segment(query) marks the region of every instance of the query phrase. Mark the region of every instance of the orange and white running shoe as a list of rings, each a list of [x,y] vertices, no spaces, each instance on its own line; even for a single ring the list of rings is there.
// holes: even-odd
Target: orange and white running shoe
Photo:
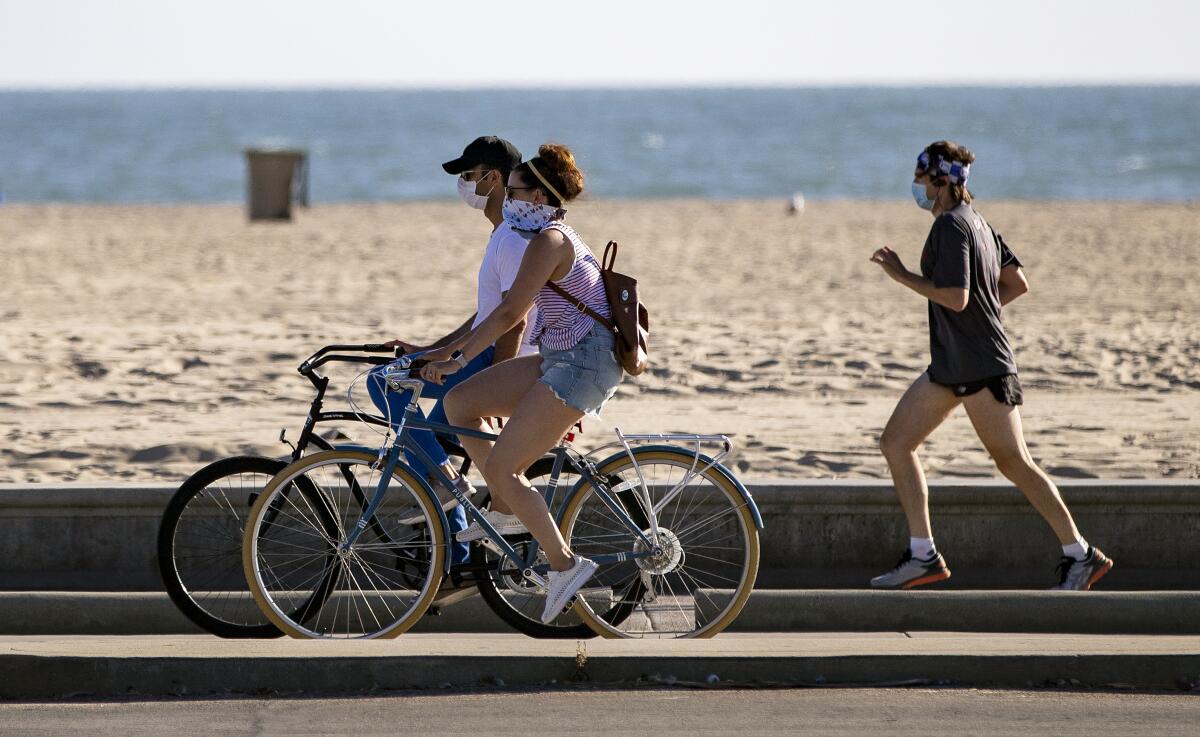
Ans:
[[[894,569],[889,572],[871,579],[870,584],[872,588],[885,589],[907,589],[951,578],[951,573],[941,555],[936,553],[930,559],[919,559],[912,556],[911,549],[907,549]]]
[[[1085,591],[1090,590],[1095,583],[1112,569],[1114,565],[1113,561],[1107,557],[1096,547],[1090,545],[1088,555],[1082,562],[1068,556],[1063,557],[1056,570],[1060,578],[1059,584],[1053,587],[1052,590],[1070,590]]]

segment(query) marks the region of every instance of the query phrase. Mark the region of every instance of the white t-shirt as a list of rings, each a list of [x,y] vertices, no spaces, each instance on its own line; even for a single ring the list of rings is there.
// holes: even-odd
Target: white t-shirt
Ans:
[[[512,287],[528,244],[527,240],[515,232],[507,222],[501,222],[489,239],[478,274],[477,291],[477,312],[472,329],[478,326],[502,302],[502,294]],[[536,316],[536,307],[531,307],[518,355],[522,356],[536,354],[539,348],[528,341]]]

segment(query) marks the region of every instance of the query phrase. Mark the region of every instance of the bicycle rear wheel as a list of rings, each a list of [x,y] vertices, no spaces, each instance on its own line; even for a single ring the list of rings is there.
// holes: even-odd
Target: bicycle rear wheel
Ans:
[[[575,609],[583,621],[604,637],[646,638],[711,637],[727,627],[742,610],[756,579],[759,562],[759,535],[750,506],[730,479],[716,467],[705,469],[690,450],[658,447],[634,449],[658,524],[659,538],[654,542],[637,472],[628,456],[620,453],[598,467],[615,500],[660,550],[659,554],[602,564],[576,600]],[[646,545],[599,496],[594,485],[588,482],[568,500],[560,528],[575,554],[591,557],[617,553],[645,553]]]
[[[521,575],[520,565],[501,556],[480,541],[471,546],[472,564],[487,568],[476,572],[476,582],[482,598],[501,619],[518,631],[531,637],[547,639],[589,639],[597,635],[573,610],[563,612],[548,625],[540,621],[545,602],[545,593],[532,585]],[[553,457],[543,457],[534,462],[525,475],[536,490],[544,496],[554,461]],[[555,493],[550,496],[549,505],[552,514],[580,478],[566,467],[560,475]],[[508,539],[519,554],[525,555],[533,537],[528,534]],[[480,502],[480,508],[487,508],[487,502]]]
[[[243,546],[243,569],[251,592],[263,613],[281,630],[292,637],[330,639],[389,638],[403,633],[423,615],[435,596],[442,580],[446,557],[446,533],[437,510],[437,502],[405,466],[398,466],[387,484],[385,500],[351,548],[341,549],[362,515],[364,500],[372,499],[383,477],[376,454],[356,451],[334,450],[313,454],[290,465],[273,478],[249,514]],[[297,606],[302,602],[313,602],[313,606]]]
[[[194,623],[209,632],[224,638],[277,638],[283,634],[259,609],[249,591],[242,568],[242,544],[245,520],[253,504],[272,477],[287,465],[286,461],[257,456],[238,456],[219,460],[202,468],[185,480],[169,501],[160,524],[157,541],[157,560],[164,587],[177,608]]]

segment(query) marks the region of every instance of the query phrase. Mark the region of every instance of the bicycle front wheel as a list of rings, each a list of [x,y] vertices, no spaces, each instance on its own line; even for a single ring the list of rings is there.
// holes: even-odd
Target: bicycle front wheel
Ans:
[[[262,612],[280,629],[292,637],[330,639],[389,638],[399,636],[419,620],[434,598],[442,579],[446,558],[446,533],[434,501],[420,482],[402,465],[386,480],[375,453],[334,450],[313,454],[290,465],[273,478],[249,514],[243,546],[243,568],[248,585]],[[352,546],[344,545],[382,481],[387,487],[385,499]],[[298,608],[297,602],[312,602]]]
[[[650,497],[647,505],[637,470],[627,454],[615,456],[599,466],[600,477],[611,490],[611,500],[624,514],[617,514],[589,481],[568,501],[560,527],[574,553],[595,559],[622,553],[638,555],[601,564],[576,601],[575,609],[583,621],[605,638],[662,638],[711,637],[727,627],[743,608],[756,579],[760,553],[758,532],[750,505],[727,476],[715,467],[709,468],[686,448],[639,448],[633,451]],[[623,520],[627,515],[658,550],[656,554]],[[651,509],[657,521],[657,540],[651,525]]]
[[[199,627],[223,638],[264,638],[281,636],[282,632],[261,613],[247,588],[242,565],[242,545],[245,521],[253,504],[271,479],[287,465],[286,461],[256,456],[238,456],[218,460],[204,467],[185,480],[169,501],[160,524],[157,545],[157,559],[164,586],[177,608]]]

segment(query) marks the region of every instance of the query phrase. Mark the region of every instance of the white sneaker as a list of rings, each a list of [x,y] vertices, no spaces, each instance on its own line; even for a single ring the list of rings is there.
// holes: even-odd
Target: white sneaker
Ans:
[[[437,499],[442,502],[442,510],[448,512],[459,505],[458,499],[448,490],[439,483],[432,483]],[[398,523],[405,526],[417,524],[424,520],[424,514],[419,511],[419,507],[413,507],[418,510],[415,515],[398,518]],[[460,477],[458,481],[460,490],[465,496],[470,497],[476,493],[476,488],[464,477]]]
[[[593,575],[599,566],[589,559],[576,555],[574,566],[564,571],[550,571],[548,575],[546,603],[542,617],[542,622],[547,625],[560,615],[566,604]]]
[[[529,532],[526,527],[516,515],[505,514],[492,510],[484,510],[483,514],[487,520],[497,531],[501,536],[524,534]],[[473,521],[468,527],[457,533],[455,539],[459,542],[470,542],[485,538],[487,535],[484,529],[477,521]]]

